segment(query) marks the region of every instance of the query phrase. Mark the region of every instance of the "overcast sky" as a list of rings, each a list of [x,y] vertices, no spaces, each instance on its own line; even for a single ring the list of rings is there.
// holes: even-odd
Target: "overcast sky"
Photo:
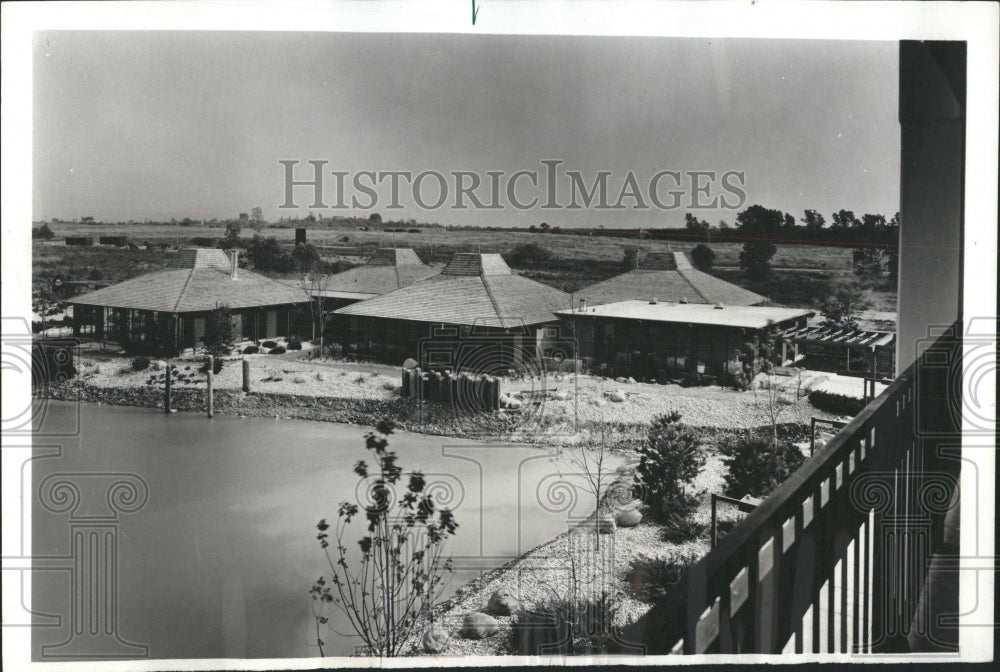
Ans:
[[[890,42],[311,33],[191,32],[45,32],[35,38],[33,209],[35,219],[91,216],[112,221],[227,218],[259,205],[270,220],[297,212],[279,209],[285,195],[283,160],[326,160],[326,170],[348,171],[348,204],[352,176],[359,171],[473,171],[481,176],[480,200],[490,203],[488,171],[504,171],[505,179],[520,169],[539,173],[539,187],[519,181],[519,199],[546,198],[544,159],[562,160],[557,201],[569,202],[569,181],[561,172],[580,171],[589,186],[599,170],[609,170],[609,201],[614,204],[630,170],[649,208],[635,210],[636,199],[626,197],[623,210],[513,208],[501,193],[501,210],[455,210],[453,181],[446,206],[435,210],[420,209],[403,181],[398,211],[389,209],[388,181],[382,183],[375,208],[323,209],[323,215],[381,213],[384,218],[436,221],[446,224],[599,226],[681,226],[689,195],[675,209],[660,209],[649,201],[648,184],[657,171],[743,171],[746,201],[802,215],[804,208],[818,208],[826,217],[839,208],[892,215],[899,207],[899,127],[897,119],[897,43]],[[735,220],[735,210],[707,209],[695,213],[713,223]],[[297,188],[294,195],[303,215],[312,201],[311,189]],[[327,175],[324,192],[327,205],[338,200],[334,179]],[[676,187],[669,177],[660,183],[660,203],[671,204],[665,192]],[[437,181],[426,181],[424,203],[436,201]],[[714,183],[710,196],[737,197]],[[299,164],[296,178],[311,178],[311,166]]]

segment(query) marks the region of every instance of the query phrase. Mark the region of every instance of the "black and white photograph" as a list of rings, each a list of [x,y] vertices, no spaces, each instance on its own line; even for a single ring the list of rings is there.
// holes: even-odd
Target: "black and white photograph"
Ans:
[[[995,654],[996,290],[1000,4],[945,2],[449,2],[240,2],[4,3],[2,42],[3,668],[13,670],[159,670],[841,662],[991,663]]]

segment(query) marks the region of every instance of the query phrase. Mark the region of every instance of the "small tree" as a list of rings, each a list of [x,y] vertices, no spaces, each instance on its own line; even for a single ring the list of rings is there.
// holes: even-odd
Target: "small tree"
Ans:
[[[314,245],[307,243],[300,242],[296,244],[291,256],[295,261],[299,270],[303,273],[308,273],[321,263],[321,258],[317,249]]]
[[[225,228],[225,236],[220,242],[219,247],[223,249],[231,249],[241,247],[242,243],[240,236],[241,228],[239,221],[230,221]]]
[[[822,311],[826,318],[835,322],[846,323],[852,322],[860,311],[864,310],[871,305],[866,293],[860,282],[854,281],[842,282],[835,286],[833,293],[823,302]]]
[[[607,490],[614,478],[615,470],[610,464],[613,451],[613,445],[607,433],[607,425],[601,419],[599,436],[590,443],[562,453],[574,467],[578,470],[578,474],[583,477],[584,487],[593,498],[595,506],[595,517],[599,518],[601,504]],[[600,550],[600,532],[595,524],[596,548]]]
[[[49,240],[53,238],[55,234],[50,228],[47,223],[44,223],[39,227],[32,229],[32,238],[35,238],[43,240]]]
[[[697,269],[704,271],[709,271],[712,267],[716,256],[713,250],[705,244],[698,244],[692,251],[692,262]]]
[[[394,430],[392,421],[381,421],[375,430],[366,434],[366,446],[375,460],[375,471],[370,472],[367,461],[357,461],[354,471],[360,478],[370,482],[370,501],[362,504],[341,501],[332,541],[328,532],[331,526],[323,519],[318,524],[318,539],[329,564],[330,578],[320,577],[310,591],[317,631],[317,643],[323,656],[320,626],[332,628],[324,611],[325,604],[333,604],[344,614],[371,654],[381,656],[398,656],[411,643],[420,624],[431,615],[435,595],[446,573],[451,572],[451,559],[441,561],[447,537],[453,536],[458,526],[450,509],[437,509],[421,472],[409,472],[405,492],[397,493],[405,476],[394,451],[388,451],[388,437]],[[352,570],[345,535],[353,519],[363,512],[368,531],[358,542],[361,554],[357,568]]]
[[[640,459],[636,475],[637,481],[643,490],[644,498],[654,512],[664,519],[682,520],[688,517],[697,504],[697,498],[689,493],[689,485],[698,475],[707,461],[699,446],[694,432],[680,421],[681,415],[676,412],[655,417],[649,429],[647,442],[639,449]]]
[[[234,343],[234,335],[231,308],[225,304],[217,304],[216,308],[209,313],[206,319],[203,341],[206,351],[213,356],[223,356],[231,353]]]

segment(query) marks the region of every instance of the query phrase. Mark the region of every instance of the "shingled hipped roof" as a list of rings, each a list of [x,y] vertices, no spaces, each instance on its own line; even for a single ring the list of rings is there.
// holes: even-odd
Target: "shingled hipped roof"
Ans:
[[[314,295],[332,298],[364,300],[396,290],[437,274],[439,270],[424,264],[411,248],[400,249],[379,249],[365,264],[328,277],[320,281],[309,283],[309,292]]]
[[[75,304],[144,310],[172,313],[200,312],[212,310],[221,303],[236,308],[303,303],[309,300],[304,291],[240,268],[232,278],[232,263],[227,255],[220,249],[190,248],[180,251],[166,268],[118,283],[102,289],[75,297],[70,302]]]
[[[554,311],[571,307],[571,296],[559,290],[514,274],[499,254],[458,253],[440,274],[378,297],[336,310],[339,314],[434,323],[492,327],[508,329],[554,321]]]
[[[767,301],[765,297],[693,268],[687,258],[681,252],[649,252],[638,268],[582,289],[576,295],[591,305],[599,305],[623,301],[656,299],[660,301],[677,302],[684,301],[695,304],[754,305]]]

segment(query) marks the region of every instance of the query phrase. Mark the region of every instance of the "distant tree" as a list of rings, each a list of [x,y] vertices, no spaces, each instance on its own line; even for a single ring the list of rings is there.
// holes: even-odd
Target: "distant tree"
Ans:
[[[858,221],[855,217],[854,212],[843,209],[832,214],[832,228],[843,230],[853,228]]]
[[[808,209],[804,211],[804,216],[801,220],[805,225],[807,234],[810,234],[810,237],[818,233],[823,227],[825,223],[825,220],[822,214],[815,210]]]
[[[256,206],[251,209],[250,218],[253,224],[255,231],[260,232],[265,227],[266,223],[263,217],[262,209],[260,206]]]
[[[245,212],[240,212],[237,219],[245,221],[249,221],[249,214]]]
[[[699,244],[692,250],[691,255],[692,262],[697,269],[704,271],[709,271],[712,267],[716,256],[713,250],[705,244]]]
[[[32,238],[44,240],[51,240],[54,236],[54,232],[50,228],[47,223],[44,223],[39,227],[32,229]]]
[[[707,235],[710,229],[708,222],[703,220],[698,220],[696,216],[691,213],[685,213],[685,229],[689,232],[698,236]]]
[[[719,222],[718,227],[720,231],[726,231],[730,229],[730,225],[723,219],[720,219]]]
[[[372,212],[368,218],[369,222],[376,223],[380,223],[383,221],[381,215],[376,212]]]
[[[529,231],[533,233],[537,232],[538,228],[533,224],[529,226]]]
[[[83,216],[85,217],[81,217],[81,223],[86,224],[91,224],[95,223],[95,220],[93,216]]]
[[[248,255],[253,264],[255,269],[265,272],[287,273],[295,269],[295,261],[291,255],[281,247],[275,237],[269,237],[265,238],[255,233],[248,247]]]
[[[740,267],[750,280],[765,280],[770,274],[770,261],[777,249],[771,241],[779,232],[784,221],[784,217],[782,211],[769,209],[759,205],[753,205],[737,215],[737,227],[741,235],[750,239],[744,243],[740,258]]]
[[[222,356],[230,354],[233,348],[234,340],[234,334],[231,308],[226,304],[217,304],[216,308],[211,311],[206,318],[204,335],[202,339],[206,350],[209,354],[216,356]]]
[[[321,262],[320,254],[315,246],[311,244],[301,242],[295,245],[292,256],[301,272],[308,273]]]
[[[786,213],[784,216],[783,226],[782,228],[785,234],[790,235],[794,233],[796,225],[796,221],[794,217],[791,213]]]
[[[304,221],[311,223],[316,221],[316,216],[311,212],[309,213],[308,213],[304,219]]]
[[[104,279],[104,275],[102,271],[98,268],[93,268],[88,275],[88,279],[94,281],[99,281]]]
[[[550,229],[550,225],[544,222],[539,225],[539,228],[544,232],[548,232]]]
[[[831,294],[822,305],[822,311],[826,318],[838,322],[847,323],[855,319],[859,312],[868,308],[871,304],[862,284],[855,280],[838,283]]]
[[[226,224],[225,231],[225,235],[219,245],[223,249],[230,249],[237,248],[242,246],[242,241],[240,237],[241,231],[241,226],[239,221],[231,221]]]
[[[186,217],[180,221],[180,225],[185,227],[189,227],[194,225],[196,222],[190,218]]]

